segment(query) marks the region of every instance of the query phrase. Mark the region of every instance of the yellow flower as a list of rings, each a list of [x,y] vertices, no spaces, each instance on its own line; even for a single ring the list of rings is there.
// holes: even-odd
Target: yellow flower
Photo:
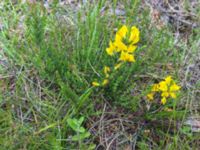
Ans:
[[[168,87],[165,81],[161,81],[159,84],[159,90],[163,92],[164,92],[168,91]]]
[[[135,44],[139,42],[139,35],[140,33],[138,28],[134,26],[132,26],[130,35],[129,40],[129,41],[131,44]]]
[[[171,76],[167,76],[165,79],[166,84],[169,85],[170,85],[172,81],[172,77]]]
[[[101,85],[97,82],[95,81],[91,83],[93,84],[92,85],[95,87],[97,87]]]
[[[172,98],[176,98],[176,92],[180,90],[181,87],[174,83],[174,84],[171,85],[169,90],[169,94]]]
[[[114,42],[110,41],[109,46],[106,50],[107,54],[111,56],[115,53],[121,52],[120,58],[119,60],[126,62],[135,62],[134,55],[130,55],[136,50],[137,46],[135,45],[139,40],[139,29],[134,26],[132,27],[130,31],[129,31],[127,26],[125,25],[123,25],[116,33]],[[124,52],[126,53],[121,53]]]
[[[125,52],[121,52],[120,58],[119,59],[120,61],[129,62],[135,62],[135,59],[133,55]]]
[[[104,69],[104,73],[107,79],[109,76],[109,72],[111,71],[109,67],[107,66],[105,66]]]
[[[163,97],[167,97],[165,98],[169,97],[169,92],[162,92],[161,96]]]
[[[117,32],[116,34],[116,38],[121,41],[124,37],[125,38],[128,31],[128,30],[127,26],[123,25]]]
[[[176,97],[176,93],[172,92],[169,92],[169,95],[173,98],[175,99]]]
[[[123,63],[119,63],[115,65],[114,68],[116,70],[120,68],[122,64]]]
[[[180,90],[181,87],[174,83],[174,84],[170,86],[170,91],[176,91]]]
[[[167,101],[165,97],[164,96],[161,100],[161,102],[163,105],[166,104],[166,100]]]
[[[111,56],[113,56],[116,51],[115,42],[114,44],[111,40],[109,43],[109,47],[107,48],[106,49],[107,54]]]
[[[152,87],[152,91],[155,92],[159,91],[159,84],[154,84]]]
[[[134,25],[131,29],[129,40],[129,43],[131,43],[127,45],[123,43],[123,40],[127,38],[128,30],[129,29],[125,26],[122,26],[116,34],[115,38],[115,42],[114,42],[116,47],[118,48],[118,51],[126,51],[130,53],[134,52],[137,47],[138,46],[133,45],[136,44],[139,40],[139,31]]]
[[[103,86],[107,85],[109,82],[109,80],[108,79],[104,79],[102,83]]]
[[[118,52],[122,51],[126,51],[128,49],[126,45],[121,41],[123,40],[118,40],[116,39],[114,43],[114,44],[117,48],[116,52],[117,51]],[[117,35],[116,37],[118,37]]]
[[[109,47],[107,48],[106,49],[107,54],[111,56],[114,54],[115,50],[116,49],[114,43],[113,45],[112,41],[109,42]]]
[[[136,50],[137,46],[133,45],[129,45],[126,51],[129,53],[132,53]]]
[[[158,84],[154,84],[152,87],[151,92],[153,92],[148,95],[147,96],[148,99],[152,99],[153,98],[152,93],[158,92],[160,93],[162,98],[161,101],[162,104],[165,104],[167,100],[167,98],[171,97],[172,98],[176,98],[176,92],[180,90],[181,87],[176,84],[173,80],[171,76],[167,76],[164,80],[164,81],[159,82]]]
[[[171,77],[172,76],[167,76],[169,77],[165,78],[165,81],[161,81],[159,84],[159,88],[162,92],[161,96],[163,97],[167,97],[166,98],[170,96],[170,97],[175,98],[176,98],[176,93],[174,93],[180,89],[180,86],[179,86],[174,83],[171,85],[170,85],[173,81]]]
[[[114,44],[116,48],[116,52],[121,52],[122,51],[130,53],[132,53],[136,50],[137,46],[133,45],[128,45],[128,46],[123,43],[123,42],[119,40],[115,40]]]
[[[154,93],[152,92],[148,94],[147,95],[148,100],[153,100],[154,98]]]

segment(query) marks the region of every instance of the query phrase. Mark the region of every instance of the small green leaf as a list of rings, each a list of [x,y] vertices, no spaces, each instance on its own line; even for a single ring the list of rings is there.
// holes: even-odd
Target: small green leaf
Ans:
[[[68,125],[76,132],[84,133],[85,132],[85,128],[81,127],[81,125],[84,119],[84,117],[82,117],[78,120],[74,118],[74,119],[69,118],[67,121]]]
[[[82,118],[81,116],[79,120],[78,121],[80,126],[82,123],[83,123],[84,119],[83,115]]]
[[[84,140],[84,139],[89,137],[91,134],[88,132],[84,133],[78,135],[74,135],[72,138],[73,142],[74,141]]]
[[[81,127],[75,131],[78,131],[76,132],[84,133],[86,131],[85,128]]]
[[[80,127],[78,123],[78,120],[77,119],[73,119],[69,118],[68,120],[67,118],[67,122],[70,127],[75,131],[77,131]]]
[[[90,144],[88,148],[88,150],[94,150],[96,147],[96,145],[94,144]]]

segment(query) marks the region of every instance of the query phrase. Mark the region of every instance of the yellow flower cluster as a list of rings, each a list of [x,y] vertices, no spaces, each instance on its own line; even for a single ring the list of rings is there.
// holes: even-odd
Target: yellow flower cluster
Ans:
[[[151,89],[151,92],[148,94],[147,95],[148,100],[150,100],[150,101],[154,99],[154,95],[157,93],[160,93],[161,95],[161,103],[164,104],[166,103],[167,99],[168,98],[170,97],[175,99],[178,96],[176,95],[178,91],[179,91],[181,87],[177,85],[174,81],[171,76],[167,76],[165,79],[157,84],[154,84]]]
[[[109,46],[106,50],[107,54],[111,56],[112,56],[117,53],[120,53],[119,61],[124,62],[135,62],[135,59],[133,54],[137,47],[136,45],[139,41],[139,35],[140,33],[137,27],[133,26],[132,26],[130,30],[129,30],[127,26],[123,25],[116,33],[114,42],[110,41]]]
[[[129,29],[126,25],[123,25],[116,33],[115,37],[114,42],[110,41],[109,46],[110,47],[106,48],[106,51],[108,55],[113,56],[116,54],[120,54],[118,59],[116,64],[114,65],[113,70],[115,70],[119,69],[122,65],[123,63],[128,62],[135,62],[134,54],[133,54],[137,47],[136,45],[139,41],[139,35],[140,33],[137,27],[133,26],[132,26],[130,30]],[[92,85],[96,87],[99,86],[104,86],[108,84],[109,82],[109,78],[111,71],[110,67],[106,66],[105,66],[103,70],[105,76],[102,82],[95,82],[97,81],[92,82]]]

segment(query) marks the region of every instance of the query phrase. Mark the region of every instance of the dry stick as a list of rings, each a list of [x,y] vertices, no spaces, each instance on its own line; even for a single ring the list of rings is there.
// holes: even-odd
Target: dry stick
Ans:
[[[106,104],[104,104],[104,106],[102,114],[100,119],[99,132],[100,134],[101,132],[101,126],[102,128],[102,135],[100,137],[100,143],[104,143],[102,141],[103,134],[103,130],[105,128],[101,125],[103,124],[102,121],[103,123],[104,113],[106,109]]]
[[[114,140],[118,138],[121,134],[117,134],[111,141],[108,145],[106,149],[106,150],[110,150],[109,149]]]

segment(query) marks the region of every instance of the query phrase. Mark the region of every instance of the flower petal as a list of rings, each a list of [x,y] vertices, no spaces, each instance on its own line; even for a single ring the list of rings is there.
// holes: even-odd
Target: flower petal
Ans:
[[[167,97],[165,98],[169,97],[169,93],[167,92],[162,92],[161,96],[163,97]]]
[[[133,55],[125,52],[121,52],[120,58],[119,59],[120,61],[129,62],[135,62],[135,59]]]
[[[131,33],[129,38],[129,42],[131,42],[131,44],[135,44],[139,42],[140,39],[139,36],[140,33],[138,28],[135,26],[134,25],[131,29]]]
[[[129,45],[127,51],[127,52],[132,53],[136,50],[137,46],[133,45]]]
[[[167,101],[165,97],[164,96],[161,100],[161,102],[163,105],[166,104],[166,100]]]
[[[104,67],[104,73],[107,79],[109,76],[109,72],[111,71],[110,68],[111,67],[105,66]]]
[[[181,87],[176,84],[174,84],[170,86],[170,91],[176,91],[180,90]]]
[[[123,51],[127,51],[128,48],[127,47],[122,41],[118,40],[117,41],[116,40],[114,44],[117,48],[117,52]]]
[[[167,76],[165,79],[166,84],[169,85],[170,85],[171,81],[172,81],[172,77],[171,76]]]
[[[159,91],[159,84],[154,84],[152,87],[152,91],[155,92]]]
[[[149,100],[153,100],[154,98],[154,93],[152,92],[148,94],[147,95],[147,99]]]
[[[169,93],[171,97],[175,99],[177,97],[176,94],[177,93],[171,92]]]
[[[115,47],[114,43],[111,41],[109,43],[109,47],[107,48],[106,49],[107,54],[111,56],[113,55],[116,48]]]
[[[103,86],[107,85],[109,82],[109,80],[108,79],[104,79],[102,83]]]
[[[159,90],[160,90],[164,92],[168,90],[168,87],[165,81],[161,81],[159,84]]]
[[[124,25],[117,31],[116,35],[117,35],[123,39],[124,38],[125,38],[128,31],[128,29],[126,25]]]
[[[101,85],[97,82],[95,81],[91,83],[93,84],[92,85],[95,87],[99,86]]]

